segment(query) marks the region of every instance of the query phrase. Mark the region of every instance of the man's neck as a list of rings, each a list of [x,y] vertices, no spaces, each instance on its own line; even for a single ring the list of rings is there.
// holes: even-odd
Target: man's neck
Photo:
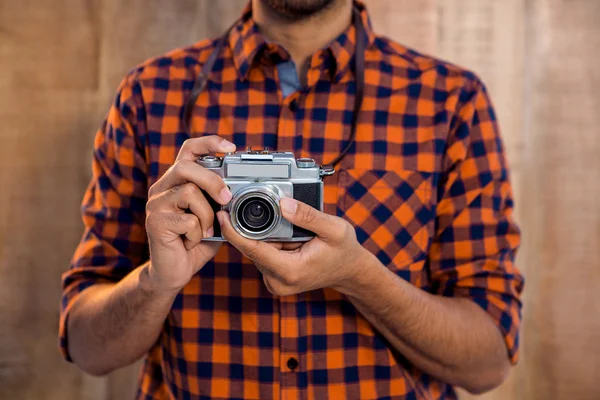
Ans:
[[[277,15],[259,0],[253,0],[253,17],[261,32],[267,39],[283,46],[290,54],[297,67],[298,73],[302,81],[304,81],[310,58],[315,52],[323,48],[345,31],[351,23],[353,0],[336,0],[328,7],[317,14],[302,20],[292,22]]]

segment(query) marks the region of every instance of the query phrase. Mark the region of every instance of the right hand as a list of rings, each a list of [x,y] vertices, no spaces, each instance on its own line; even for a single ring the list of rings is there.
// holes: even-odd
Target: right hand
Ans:
[[[149,276],[154,287],[160,290],[168,290],[179,291],[188,283],[195,273],[201,269],[207,261],[213,258],[221,246],[221,242],[201,242],[202,238],[213,236],[214,212],[201,190],[202,189],[218,203],[224,205],[231,201],[231,194],[222,179],[216,174],[198,165],[196,161],[200,156],[216,152],[235,152],[235,145],[217,136],[207,136],[187,140],[181,148],[174,165],[150,188],[146,210],[146,228],[149,240],[150,256]]]

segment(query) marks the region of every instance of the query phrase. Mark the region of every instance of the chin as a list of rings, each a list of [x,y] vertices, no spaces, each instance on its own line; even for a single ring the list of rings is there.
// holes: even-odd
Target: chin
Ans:
[[[328,8],[334,3],[340,0],[261,0],[262,3],[279,16],[286,19],[295,20],[299,20],[304,19],[319,13]]]

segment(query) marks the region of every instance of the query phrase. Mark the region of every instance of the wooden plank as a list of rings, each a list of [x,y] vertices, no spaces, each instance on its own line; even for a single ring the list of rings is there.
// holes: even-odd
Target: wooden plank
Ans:
[[[519,154],[523,144],[522,126],[523,122],[522,110],[523,106],[524,70],[524,0],[493,0],[489,1],[471,0],[446,0],[438,2],[439,23],[436,55],[441,57],[475,72],[480,76],[490,91],[498,116],[513,171],[518,168],[520,158]]]
[[[103,90],[109,90],[111,96],[121,80],[130,69],[149,58],[156,56],[180,46],[192,43],[194,36],[194,19],[197,13],[198,2],[194,0],[169,1],[165,0],[132,0],[127,3],[127,12],[123,12],[123,2],[118,0],[108,0],[103,2],[101,15],[103,30],[100,64],[101,78],[101,86]]]
[[[128,12],[124,13],[122,0],[108,0],[103,2],[102,18],[104,29],[101,57],[101,86],[105,91],[108,87],[110,96],[129,69],[149,58],[157,56],[179,47],[189,45],[204,38],[218,35],[237,18],[245,2],[241,0],[212,1],[184,0],[175,1],[165,0],[132,0],[127,3]]]
[[[213,37],[219,35],[224,32],[241,16],[241,12],[248,2],[247,0],[221,0],[217,2],[206,0],[202,0],[200,3],[197,16],[197,21],[202,21],[203,31],[203,37]]]
[[[79,203],[90,169],[89,150],[93,134],[92,123],[95,105],[94,96],[74,92],[10,90],[8,96],[0,98],[0,119],[4,128],[0,131],[0,140],[3,155],[0,159],[0,180],[3,194],[0,199],[0,307],[0,398],[21,399],[54,399],[77,398],[81,374],[75,367],[63,362],[57,348],[58,305],[60,297],[60,275],[66,269],[74,247],[81,234],[81,225],[78,213]]]
[[[95,0],[87,0],[74,2],[66,0],[56,0],[51,2],[36,0],[0,0],[0,72],[0,88],[10,87],[36,89],[54,89],[93,90],[97,87],[98,47],[98,37],[94,34],[97,26]]]
[[[441,57],[475,72],[487,86],[496,109],[510,165],[513,185],[517,206],[520,202],[520,177],[523,142],[523,93],[525,84],[522,72],[525,68],[523,55],[524,49],[525,9],[523,0],[495,0],[482,2],[477,0],[445,0],[438,2],[439,25],[437,32],[437,55]],[[512,370],[509,379],[499,388],[485,395],[477,397],[486,400],[501,400],[518,398],[515,394],[520,367]],[[476,397],[461,390],[461,399],[472,399]],[[519,212],[522,208],[518,207],[516,220],[521,221]],[[521,258],[517,259],[519,266]]]
[[[392,2],[384,0],[367,0],[366,4],[372,19],[374,29],[376,33],[385,35],[390,37],[402,44],[416,49],[422,52],[431,53],[436,50],[436,32],[438,19],[437,10],[437,0],[421,0],[417,2],[410,0],[397,0]]]
[[[101,20],[103,28],[100,64],[100,105],[108,107],[118,84],[129,70],[149,58],[157,56],[181,46],[188,45],[208,37],[217,36],[231,25],[240,14],[242,8],[246,4],[246,0],[230,0],[210,1],[184,0],[175,2],[168,0],[132,0],[127,3],[128,13],[123,13],[123,2],[119,0],[105,0],[103,4]],[[100,392],[93,400],[131,398],[136,391],[140,362],[115,372],[105,379],[86,378],[82,387],[82,395],[89,396],[89,393]]]
[[[600,2],[593,0],[527,0],[528,42],[527,50],[528,82],[527,122],[525,156],[528,163],[523,175],[524,209],[528,210],[525,221],[525,262],[528,266],[525,323],[526,363],[521,383],[522,389],[521,398],[566,399],[597,399],[599,394],[597,379],[600,374],[600,343],[597,339],[600,331],[600,296],[596,285],[600,278],[600,216],[597,199],[600,194],[600,136],[597,131],[600,124],[600,73],[595,64],[600,43]]]

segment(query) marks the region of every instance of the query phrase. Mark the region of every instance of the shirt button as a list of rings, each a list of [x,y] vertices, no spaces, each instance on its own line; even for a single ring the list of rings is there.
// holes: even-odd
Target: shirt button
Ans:
[[[295,99],[290,102],[289,107],[292,112],[296,112],[298,109],[298,103],[297,99]]]
[[[299,363],[297,359],[293,357],[288,359],[287,364],[288,368],[293,371],[294,370],[299,366]]]

